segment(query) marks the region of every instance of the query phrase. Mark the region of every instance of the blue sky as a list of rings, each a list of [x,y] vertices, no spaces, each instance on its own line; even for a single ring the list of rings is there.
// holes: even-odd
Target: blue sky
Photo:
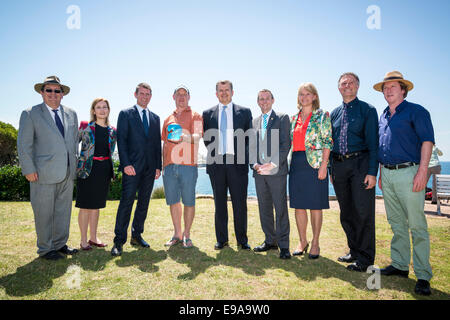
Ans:
[[[254,116],[260,115],[256,101],[257,92],[264,87],[273,91],[276,101],[274,107],[278,111],[295,114],[298,86],[304,82],[313,82],[318,89],[322,108],[330,112],[341,103],[341,97],[337,89],[337,81],[340,74],[351,70],[359,75],[361,82],[358,96],[376,107],[379,115],[386,106],[383,96],[371,87],[389,71],[398,70],[416,86],[407,96],[409,101],[421,104],[430,111],[435,130],[436,142],[445,155],[440,159],[450,161],[450,108],[448,95],[450,74],[450,23],[447,16],[450,11],[450,1],[374,0],[322,0],[314,1],[290,0],[268,1],[262,0],[218,1],[214,0],[166,1],[115,1],[93,0],[49,1],[2,1],[0,15],[0,57],[2,74],[0,85],[3,101],[0,106],[0,120],[12,124],[17,128],[21,110],[42,102],[41,98],[33,89],[34,84],[55,73],[72,91],[63,99],[62,103],[76,109],[80,120],[88,120],[90,103],[99,95],[109,99],[112,108],[111,121],[115,126],[119,111],[136,103],[133,94],[137,82],[148,82],[154,91],[149,107],[164,120],[174,108],[172,97],[173,89],[180,84],[188,86],[191,92],[191,105],[194,110],[201,112],[217,103],[215,84],[218,80],[229,79],[234,83],[234,102],[251,108]],[[70,5],[76,5],[80,10],[80,29],[69,29],[66,24],[73,14],[65,12]],[[366,8],[375,4],[380,10],[380,29],[370,30],[365,23],[373,15]]]

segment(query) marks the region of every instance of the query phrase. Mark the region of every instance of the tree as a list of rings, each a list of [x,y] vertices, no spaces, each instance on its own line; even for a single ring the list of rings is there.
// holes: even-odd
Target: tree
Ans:
[[[17,164],[17,137],[18,133],[16,129],[10,124],[6,123],[0,121],[0,166],[4,166],[10,164]]]

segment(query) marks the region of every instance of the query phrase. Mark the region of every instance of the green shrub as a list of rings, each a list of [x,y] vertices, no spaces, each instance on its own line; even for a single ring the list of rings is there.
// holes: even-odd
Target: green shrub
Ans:
[[[165,187],[161,186],[155,189],[154,188],[151,198],[154,199],[164,199],[165,197],[165,193],[164,188]]]
[[[17,163],[17,139],[18,131],[10,124],[5,123],[0,121],[0,166],[8,165],[12,165]]]
[[[29,183],[23,175],[22,175],[20,167],[15,165],[6,165],[0,168],[0,200],[5,201],[29,201],[30,197]]]

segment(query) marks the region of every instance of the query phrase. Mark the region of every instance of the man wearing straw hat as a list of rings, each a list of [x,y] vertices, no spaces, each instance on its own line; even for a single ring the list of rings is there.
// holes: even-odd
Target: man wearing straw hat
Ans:
[[[381,115],[379,125],[379,146],[378,159],[380,163],[381,172],[378,184],[383,193],[387,217],[394,234],[391,243],[391,265],[381,270],[381,274],[388,276],[396,275],[408,278],[411,251],[409,233],[412,233],[414,271],[418,280],[415,287],[415,293],[423,295],[431,295],[429,280],[433,277],[429,261],[430,253],[430,243],[426,219],[424,213],[425,189],[427,182],[427,170],[434,142],[434,133],[430,115],[428,111],[420,105],[408,102],[405,99],[409,91],[413,90],[413,83],[404,79],[402,74],[396,70],[386,74],[383,81],[374,85],[374,89],[383,93],[388,105]]]
[[[20,165],[23,174],[30,183],[30,199],[34,214],[37,237],[38,255],[48,260],[57,260],[64,257],[60,254],[67,255],[73,255],[78,251],[67,246],[72,205],[73,182],[75,178],[76,168],[78,121],[76,111],[60,104],[63,97],[69,93],[70,88],[62,84],[57,76],[46,77],[45,82],[36,84],[34,88],[43,98],[43,103],[37,105],[22,112],[20,120],[17,144]]]

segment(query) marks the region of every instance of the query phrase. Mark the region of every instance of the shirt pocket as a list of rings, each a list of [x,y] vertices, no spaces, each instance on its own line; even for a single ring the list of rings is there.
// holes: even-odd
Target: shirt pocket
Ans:
[[[353,117],[349,117],[348,130],[349,131],[355,134],[360,134],[363,128],[363,123],[364,119],[359,115]]]

